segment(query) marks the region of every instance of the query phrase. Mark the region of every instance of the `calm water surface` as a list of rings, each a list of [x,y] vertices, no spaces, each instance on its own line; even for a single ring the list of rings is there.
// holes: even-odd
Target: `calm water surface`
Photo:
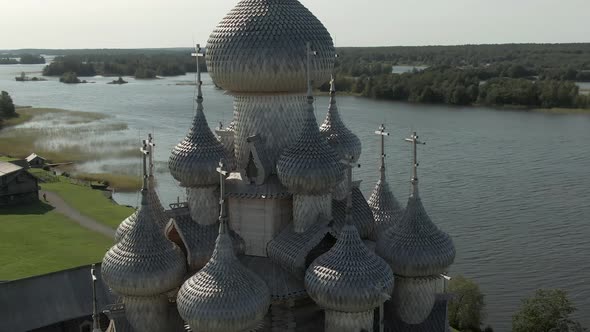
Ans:
[[[579,309],[577,316],[586,327],[590,326],[590,151],[590,115],[560,115],[489,110],[480,108],[414,105],[340,96],[338,103],[343,119],[363,141],[362,168],[355,173],[367,198],[378,176],[378,138],[372,133],[383,122],[392,134],[387,141],[387,175],[400,202],[405,202],[409,191],[410,147],[402,140],[414,129],[427,144],[419,151],[421,190],[424,203],[433,221],[453,236],[457,249],[457,257],[450,273],[474,278],[486,295],[488,321],[498,331],[510,331],[511,315],[518,309],[521,299],[530,295],[538,288],[566,288]],[[113,78],[86,78],[96,84],[65,85],[55,81],[23,83],[14,81],[13,77],[22,71],[39,71],[41,66],[0,66],[0,90],[10,91],[16,104],[53,107],[109,114],[111,123],[127,123],[129,128],[104,135],[99,132],[72,144],[84,145],[98,140],[119,142],[115,148],[134,146],[149,132],[154,132],[157,145],[156,155],[160,196],[165,203],[186,196],[169,175],[165,166],[170,150],[187,133],[193,113],[193,87],[176,84],[194,81],[193,75],[144,82],[126,78],[131,83],[121,86],[105,84]],[[209,79],[205,77],[205,112],[212,127],[220,121],[228,124],[232,116],[232,98],[213,87]],[[81,166],[88,171],[122,171],[138,175],[141,163],[135,156],[91,162]],[[317,97],[316,114],[321,121],[327,109],[328,97]],[[138,205],[138,194],[117,194],[116,199],[123,204]]]

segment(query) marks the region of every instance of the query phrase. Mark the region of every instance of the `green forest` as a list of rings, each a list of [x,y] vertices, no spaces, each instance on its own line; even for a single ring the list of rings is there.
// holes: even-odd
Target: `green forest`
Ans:
[[[24,53],[22,54],[4,54],[0,55],[0,64],[43,64],[47,62],[44,57],[40,55],[34,55],[30,53]]]
[[[138,79],[152,79],[158,76],[177,76],[196,71],[196,66],[195,59],[190,56],[191,51],[187,49],[182,51],[155,53],[143,53],[140,49],[130,53],[108,52],[79,54],[73,54],[56,57],[53,62],[45,67],[43,71],[43,75],[48,76],[61,76],[66,73],[72,72],[79,76],[93,76],[97,75],[110,76],[132,76]],[[204,60],[200,59],[202,69],[206,72],[206,65]]]
[[[590,108],[590,96],[581,93],[579,87],[573,82],[590,82],[590,44],[508,44],[504,45],[481,45],[447,46],[358,48],[339,48],[335,71],[337,89],[371,98],[423,103],[441,103],[455,105],[471,105],[578,108]],[[392,72],[392,68],[399,65],[426,67],[426,69],[397,74]],[[328,84],[323,84],[322,90],[328,91]]]
[[[337,48],[335,72],[337,90],[370,98],[420,103],[440,103],[454,105],[476,105],[542,108],[590,108],[590,91],[581,91],[576,82],[590,82],[590,44],[511,44],[446,46]],[[161,76],[174,76],[196,71],[195,59],[190,56],[192,48],[175,48],[171,49],[20,50],[20,54],[61,54],[43,69],[43,75],[50,76],[82,77],[98,75],[109,76],[132,76],[139,79],[149,79]],[[407,66],[420,68],[408,72],[394,73],[393,66]],[[200,58],[202,71],[207,71],[204,59]],[[329,86],[326,81],[320,89],[328,92]]]

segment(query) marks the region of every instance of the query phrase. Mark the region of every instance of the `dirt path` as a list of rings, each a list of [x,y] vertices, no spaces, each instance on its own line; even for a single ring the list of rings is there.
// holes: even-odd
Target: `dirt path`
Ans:
[[[100,223],[95,220],[83,215],[77,210],[73,208],[69,205],[60,197],[56,194],[52,192],[41,190],[40,193],[40,199],[43,200],[43,194],[45,194],[47,198],[47,202],[54,207],[55,207],[56,211],[65,215],[78,223],[82,226],[93,231],[100,233],[110,238],[114,238],[115,230],[107,226]]]

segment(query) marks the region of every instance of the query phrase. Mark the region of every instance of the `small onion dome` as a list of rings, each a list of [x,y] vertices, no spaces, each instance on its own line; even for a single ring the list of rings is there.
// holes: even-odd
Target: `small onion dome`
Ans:
[[[155,190],[155,182],[152,175],[151,177],[150,175],[148,184],[150,189],[147,194],[149,203],[152,207],[154,211],[155,215],[155,219],[157,223],[161,227],[163,231],[167,224],[169,220],[165,213],[165,211],[157,194]],[[133,226],[136,222],[139,211],[135,211],[135,212],[123,221],[117,228],[115,234],[115,242],[119,242],[124,236]]]
[[[420,198],[417,194],[412,194],[409,199],[404,215],[399,223],[395,224],[378,238],[376,252],[389,263],[395,274],[407,277],[414,277],[436,275],[442,273],[453,263],[455,256],[455,250],[453,242],[450,236],[441,230],[432,222],[425,209]]]
[[[307,270],[305,277],[305,284],[307,292],[315,302],[326,309],[344,312],[359,312],[371,310],[382,304],[393,290],[394,276],[390,268],[386,262],[368,249],[360,238],[355,226],[348,224],[343,227],[337,242],[329,251],[316,259]]]
[[[281,182],[293,193],[311,195],[324,194],[329,192],[344,178],[344,169],[337,154],[320,133],[313,110],[312,98],[308,97],[309,108],[300,135],[295,143],[284,151],[281,155],[277,163],[277,173]]]
[[[311,79],[319,85],[328,80],[335,62],[335,50],[331,36],[319,20],[297,0],[241,0],[217,26],[208,40],[206,58],[208,71],[215,84],[225,90],[236,92],[305,92],[306,62],[305,44],[310,42],[317,55],[314,59],[314,72]]]
[[[404,210],[400,205],[390,188],[383,172],[374,189],[368,201],[368,204],[374,217],[374,234],[373,238],[377,240],[377,235],[384,232],[393,225],[399,222],[403,216]]]
[[[355,135],[346,127],[341,118],[336,105],[334,79],[331,80],[330,103],[328,112],[324,121],[320,128],[320,132],[327,140],[330,145],[338,154],[341,159],[343,159],[347,156],[352,156],[353,158],[352,162],[357,162],[361,154],[361,143],[359,138]]]
[[[192,126],[188,134],[183,141],[176,146],[173,150],[169,160],[169,168],[172,175],[183,187],[194,187],[214,185],[219,183],[218,175],[216,170],[219,160],[225,158],[225,151],[221,142],[219,142],[209,127],[205,116],[203,112],[202,99],[198,101],[197,110],[193,120]]]
[[[162,229],[157,223],[155,210],[148,200],[147,189],[142,190],[142,204],[137,213],[137,219],[128,232],[116,245],[109,249],[103,259],[102,268],[102,274],[107,285],[115,292],[121,295],[134,296],[152,296],[162,294],[174,289],[181,284],[186,272],[185,258],[179,247],[166,238]]]
[[[217,331],[221,332],[232,331],[245,331],[253,328],[263,320],[270,304],[270,291],[265,282],[253,272],[243,266],[235,255],[230,236],[225,230],[225,222],[222,222],[213,254],[207,265],[184,283],[177,296],[177,304],[180,315],[186,321],[193,331]]]

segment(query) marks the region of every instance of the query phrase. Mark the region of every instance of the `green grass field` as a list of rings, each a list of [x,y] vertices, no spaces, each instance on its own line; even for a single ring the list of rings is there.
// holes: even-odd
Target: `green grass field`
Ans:
[[[108,248],[112,246],[112,240],[100,234],[87,230],[65,216],[53,211],[51,206],[39,202],[33,205],[9,208],[0,208],[0,267],[0,280],[11,280],[65,269],[92,263],[99,262]]]
[[[96,190],[92,190],[91,188],[66,182],[58,182],[54,183],[41,183],[42,189],[56,193],[71,206],[79,211],[86,216],[111,227],[115,228],[126,218],[135,211],[131,208],[115,204],[115,203],[104,196],[103,192]]]

